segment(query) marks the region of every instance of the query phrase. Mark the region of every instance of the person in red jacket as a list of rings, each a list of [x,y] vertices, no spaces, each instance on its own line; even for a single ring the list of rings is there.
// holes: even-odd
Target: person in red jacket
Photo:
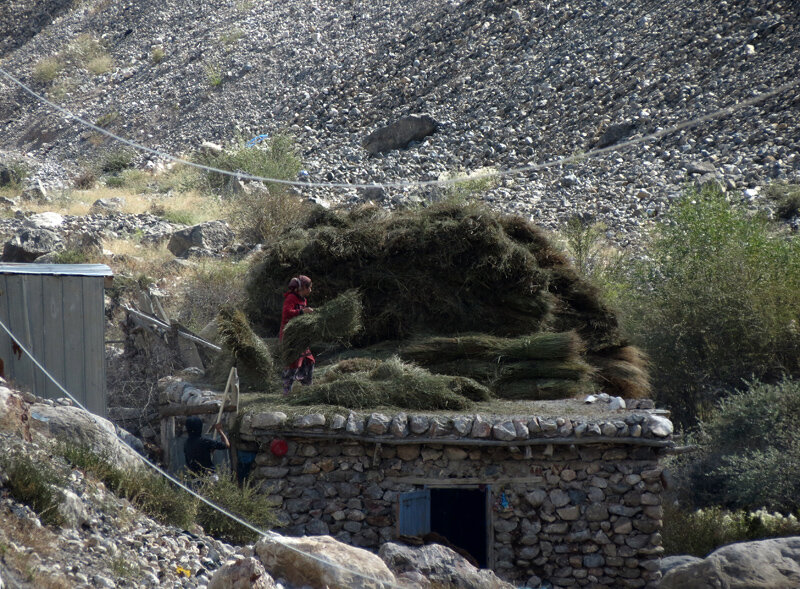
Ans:
[[[312,283],[309,277],[301,275],[290,280],[287,291],[284,295],[284,300],[279,337],[281,341],[284,329],[289,320],[301,314],[314,312],[314,309],[308,306],[307,298],[310,294],[312,289]],[[297,381],[304,385],[310,385],[312,382],[315,359],[308,348],[296,361],[285,369],[282,374],[283,388],[283,394],[288,395],[291,391],[293,383]]]

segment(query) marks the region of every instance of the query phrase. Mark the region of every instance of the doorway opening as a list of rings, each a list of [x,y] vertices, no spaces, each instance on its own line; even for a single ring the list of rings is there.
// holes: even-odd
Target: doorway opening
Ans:
[[[480,568],[488,567],[487,548],[487,489],[451,488],[430,488],[430,530],[445,537],[454,545],[466,551],[477,561]]]

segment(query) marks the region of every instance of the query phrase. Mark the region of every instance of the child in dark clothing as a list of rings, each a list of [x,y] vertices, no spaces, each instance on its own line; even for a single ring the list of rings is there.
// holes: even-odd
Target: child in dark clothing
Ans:
[[[221,441],[214,440],[202,437],[203,422],[199,417],[191,416],[186,419],[186,427],[188,438],[185,443],[184,450],[187,468],[195,474],[203,474],[214,469],[212,454],[215,450],[222,450],[230,448],[230,442],[223,431],[220,423],[215,424],[214,428],[220,435]]]
[[[284,329],[289,320],[301,314],[314,312],[314,309],[308,306],[307,298],[310,294],[312,289],[311,279],[303,274],[290,280],[288,290],[284,295],[284,303],[282,311],[281,325],[278,339],[282,340]],[[315,359],[308,348],[298,359],[284,370],[282,374],[283,386],[283,394],[288,395],[291,391],[293,383],[297,381],[304,385],[310,385],[312,382]]]

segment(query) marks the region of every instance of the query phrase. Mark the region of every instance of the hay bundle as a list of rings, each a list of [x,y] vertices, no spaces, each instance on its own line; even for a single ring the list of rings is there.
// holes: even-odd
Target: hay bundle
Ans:
[[[243,390],[256,390],[267,391],[273,388],[274,362],[271,350],[275,346],[264,341],[254,333],[242,311],[226,305],[220,311],[215,321],[222,350],[214,359],[208,371],[210,381],[221,388],[225,386],[231,367],[237,366],[240,380],[240,385]]]
[[[643,352],[634,346],[624,346],[607,352],[603,355],[594,355],[591,359],[598,367],[595,379],[604,392],[626,398],[644,398],[650,395],[651,387],[648,371],[649,360]]]
[[[357,290],[352,289],[345,292],[321,307],[316,307],[314,313],[305,314],[295,317],[285,326],[280,349],[280,358],[283,365],[288,365],[295,361],[300,355],[314,343],[339,341],[346,342],[362,328],[362,307],[361,298]]]
[[[494,394],[500,398],[511,400],[549,400],[570,398],[587,391],[587,383],[582,381],[559,379],[525,379],[498,383],[494,388]]]
[[[504,338],[480,334],[451,337],[432,337],[418,340],[404,347],[400,352],[403,357],[423,365],[467,359],[480,359],[492,362],[508,359],[525,360],[546,360],[578,358],[584,347],[580,338],[573,332],[553,333],[541,332],[515,338]]]
[[[274,366],[272,354],[267,345],[253,331],[244,313],[240,310],[229,306],[221,307],[217,320],[219,337],[225,349],[229,351],[237,363],[247,367],[266,379],[272,375]]]
[[[380,406],[389,406],[412,410],[464,410],[471,406],[471,400],[462,393],[478,396],[489,394],[476,383],[470,383],[465,379],[456,379],[446,376],[432,374],[418,367],[403,363],[397,357],[380,362],[369,371],[347,372],[331,367],[319,382],[301,389],[300,393],[292,400],[292,404],[303,405],[328,404],[355,409],[368,409]]]

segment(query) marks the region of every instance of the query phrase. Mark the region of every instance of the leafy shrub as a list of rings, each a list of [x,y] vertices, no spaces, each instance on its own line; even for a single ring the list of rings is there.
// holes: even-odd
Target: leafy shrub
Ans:
[[[662,540],[666,555],[681,554],[689,554],[699,557],[704,557],[717,548],[730,543],[786,536],[800,535],[800,522],[793,516],[787,516],[762,510],[754,512],[741,510],[732,512],[716,507],[688,512],[667,503],[664,508]]]
[[[247,147],[241,144],[236,148],[217,153],[203,152],[196,155],[194,159],[198,163],[219,169],[251,175],[285,180],[294,178],[300,169],[300,160],[296,153],[293,140],[285,135],[278,135],[254,147]],[[215,191],[228,191],[235,181],[234,177],[214,172],[207,172],[206,179],[208,188]],[[271,193],[285,189],[283,185],[267,185]]]
[[[16,161],[12,161],[4,164],[0,164],[0,187],[6,187],[14,191],[18,191],[22,189],[25,180],[28,176],[29,172],[28,166],[24,162]]]
[[[60,264],[83,264],[89,262],[89,257],[86,252],[79,249],[65,249],[56,253],[54,257],[53,263]]]
[[[57,77],[64,67],[63,60],[57,56],[42,58],[34,67],[33,74],[33,78],[36,82],[44,84],[51,82]]]
[[[259,492],[250,479],[245,479],[240,487],[228,468],[219,468],[216,474],[201,478],[196,487],[197,492],[219,506],[229,511],[259,529],[264,530],[273,527],[277,521],[274,511],[274,505],[265,494]],[[207,533],[231,543],[238,544],[253,543],[259,535],[202,502],[198,505],[197,521]]]
[[[703,448],[701,455],[686,467],[688,483],[694,502],[700,506],[720,504],[733,509],[754,509],[765,508],[786,513],[797,512],[800,507],[800,480],[796,473],[800,471],[800,438],[795,431],[800,414],[800,380],[785,380],[774,385],[759,383],[752,384],[748,390],[733,394],[720,402],[716,410],[703,425],[697,440]]]
[[[43,523],[60,526],[63,522],[63,518],[57,509],[63,498],[63,493],[57,488],[65,484],[64,480],[47,462],[37,461],[25,453],[12,451],[0,458],[0,464],[8,477],[7,488],[15,499],[31,507],[39,516]]]
[[[157,64],[162,62],[165,56],[164,49],[160,47],[156,47],[152,49],[151,55],[151,59],[154,64]]]
[[[718,189],[708,185],[699,191],[691,190],[671,211],[648,249],[649,258],[639,262],[630,274],[627,328],[652,357],[659,402],[669,407],[678,420],[687,423],[713,403],[712,391],[720,387],[741,385],[743,378],[775,379],[785,372],[794,373],[800,368],[800,255],[800,239],[776,232],[765,216],[750,216],[740,207],[729,203]]]
[[[126,169],[132,167],[135,154],[131,150],[121,149],[111,151],[104,155],[99,165],[101,172],[115,174],[121,172]]]

